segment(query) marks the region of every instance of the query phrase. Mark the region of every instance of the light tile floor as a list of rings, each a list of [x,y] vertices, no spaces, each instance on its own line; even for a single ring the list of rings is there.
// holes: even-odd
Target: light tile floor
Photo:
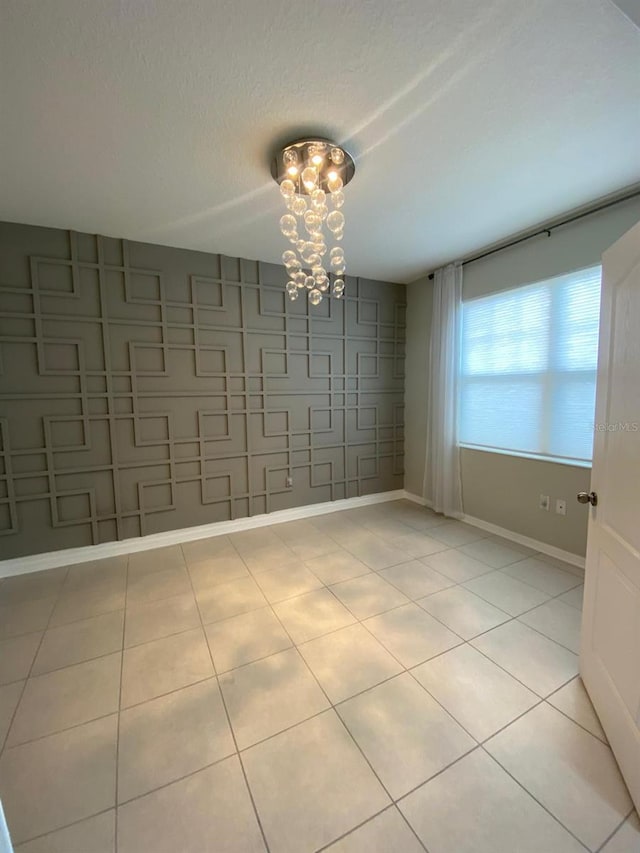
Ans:
[[[303,853],[325,850],[335,853],[578,853],[639,853],[640,825],[597,718],[577,675],[582,584],[580,571],[402,500],[72,567],[5,579],[0,585],[0,793],[18,853],[201,853],[205,851]]]

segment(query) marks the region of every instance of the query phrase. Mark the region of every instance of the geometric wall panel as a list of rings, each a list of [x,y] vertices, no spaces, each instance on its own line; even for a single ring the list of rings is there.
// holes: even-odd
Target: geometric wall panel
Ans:
[[[345,300],[310,308],[305,299],[291,304],[284,296],[285,271],[275,265],[67,231],[0,223],[0,559],[135,536],[403,487],[405,286],[348,277]]]

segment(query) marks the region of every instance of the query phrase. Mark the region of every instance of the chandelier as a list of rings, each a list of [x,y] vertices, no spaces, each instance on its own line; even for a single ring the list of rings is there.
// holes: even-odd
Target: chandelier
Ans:
[[[301,139],[289,144],[277,152],[272,163],[272,175],[278,184],[287,210],[280,220],[280,230],[293,246],[282,253],[282,260],[288,274],[286,290],[290,300],[295,301],[305,292],[311,305],[319,305],[326,296],[342,299],[345,289],[344,277],[346,270],[344,251],[340,243],[344,234],[345,219],[342,209],[345,200],[343,188],[353,177],[355,170],[354,160],[342,146],[319,137]]]

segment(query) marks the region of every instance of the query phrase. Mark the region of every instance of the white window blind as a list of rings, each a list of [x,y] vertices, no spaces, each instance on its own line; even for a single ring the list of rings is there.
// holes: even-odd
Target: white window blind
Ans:
[[[530,285],[463,302],[459,426],[459,441],[463,444],[507,451],[581,461],[591,461],[592,453],[600,300],[601,269],[597,266]]]

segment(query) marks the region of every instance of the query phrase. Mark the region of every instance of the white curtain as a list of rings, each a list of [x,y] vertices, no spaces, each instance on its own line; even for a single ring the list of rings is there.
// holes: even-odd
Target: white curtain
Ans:
[[[434,276],[433,309],[430,343],[429,379],[427,423],[427,439],[424,486],[424,495],[433,502],[433,509],[448,516],[460,517],[463,511],[459,448],[457,440],[458,379],[460,364],[462,265],[456,262],[436,271]]]

